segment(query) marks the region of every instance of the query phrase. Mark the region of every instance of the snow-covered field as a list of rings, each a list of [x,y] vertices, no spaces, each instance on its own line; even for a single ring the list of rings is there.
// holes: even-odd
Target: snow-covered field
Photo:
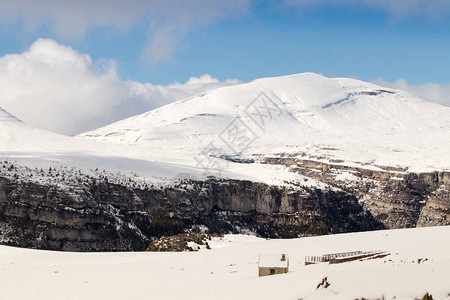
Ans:
[[[436,299],[450,299],[450,226],[442,227],[393,230],[346,234],[287,240],[267,240],[250,236],[229,236],[209,242],[213,250],[202,250],[198,252],[168,253],[71,253],[23,249],[0,246],[0,278],[1,286],[0,299],[294,299],[383,299],[421,299],[427,291]],[[337,264],[326,263],[304,266],[305,256],[357,250],[383,250],[389,252],[389,256],[383,258]],[[258,277],[258,256],[262,254],[289,254],[291,268],[287,274],[264,277]],[[328,277],[329,287],[315,289],[324,277]]]

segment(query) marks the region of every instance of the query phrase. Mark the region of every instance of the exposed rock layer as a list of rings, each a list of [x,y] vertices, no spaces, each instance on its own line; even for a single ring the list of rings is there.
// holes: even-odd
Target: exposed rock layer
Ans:
[[[162,236],[178,234],[190,230],[207,229],[210,233],[245,232],[250,230],[264,237],[278,237],[289,238],[301,236],[391,228],[445,225],[450,225],[450,173],[444,172],[413,174],[400,169],[370,170],[290,158],[274,158],[263,161],[267,163],[287,165],[294,171],[328,184],[334,188],[313,189],[302,186],[292,187],[278,187],[250,181],[228,180],[186,181],[178,183],[171,187],[133,187],[129,185],[108,182],[107,178],[97,179],[86,176],[65,185],[31,183],[26,180],[0,176],[0,242],[11,245],[34,248],[75,251],[110,251],[145,250],[149,242]]]
[[[124,186],[96,180],[91,181],[80,188],[77,197],[63,189],[0,178],[0,215],[2,241],[10,245],[46,249],[77,251],[109,251],[144,250],[150,241],[164,235],[174,235],[204,224],[212,233],[255,231],[265,237],[296,237],[300,236],[379,229],[384,227],[361,207],[356,198],[348,193],[329,190],[308,190],[269,186],[265,184],[246,181],[228,180],[224,181],[210,180],[203,182],[190,181],[168,188],[131,189]]]
[[[370,213],[387,228],[400,228],[422,226],[450,225],[450,172],[411,173],[401,168],[393,168],[379,167],[379,170],[373,170],[327,163],[281,156],[265,159],[261,162],[272,164],[278,164],[289,166],[291,170],[342,189],[355,196],[364,209]],[[339,176],[345,173],[351,177]]]

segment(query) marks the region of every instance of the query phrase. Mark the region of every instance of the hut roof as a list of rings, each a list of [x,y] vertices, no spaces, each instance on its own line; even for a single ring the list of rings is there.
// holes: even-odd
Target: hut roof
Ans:
[[[285,255],[285,259],[283,262],[282,257],[284,255],[280,254],[276,255],[272,254],[261,254],[259,258],[259,267],[264,267],[271,268],[269,267],[280,268],[284,268],[288,267],[288,257],[289,256]]]

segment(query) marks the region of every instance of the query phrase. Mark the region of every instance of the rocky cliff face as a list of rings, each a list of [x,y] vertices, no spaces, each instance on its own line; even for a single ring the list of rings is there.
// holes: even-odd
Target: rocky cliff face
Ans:
[[[211,233],[254,232],[264,237],[292,238],[302,236],[391,228],[443,225],[450,225],[450,174],[445,172],[413,174],[400,169],[370,170],[289,158],[269,158],[261,162],[289,166],[292,172],[297,172],[324,183],[325,188],[312,188],[315,184],[301,185],[273,186],[251,181],[210,179],[205,181],[183,180],[170,184],[156,186],[137,180],[135,176],[108,177],[101,171],[92,176],[75,170],[63,169],[34,170],[5,162],[0,172],[0,243],[31,248],[76,251],[112,251],[145,250],[150,242],[162,236],[174,235],[188,231],[205,230]]]
[[[450,225],[450,172],[415,173],[408,173],[402,168],[380,168],[376,170],[372,170],[346,166],[338,164],[332,164],[307,160],[300,160],[290,157],[285,158],[279,157],[263,159],[263,163],[287,165],[293,171],[324,182],[341,189],[356,197],[364,210],[369,212],[387,228],[400,228],[422,226]]]
[[[151,240],[166,235],[174,235],[188,230],[206,226],[211,233],[254,231],[265,237],[291,237],[379,229],[384,227],[360,206],[356,198],[348,193],[330,190],[314,190],[299,188],[276,187],[248,181],[229,180],[183,181],[172,187],[131,188],[123,185],[110,183],[105,180],[86,180],[77,190],[60,188],[56,186],[0,178],[0,218],[2,242],[11,245],[35,248],[74,251],[108,251],[145,250]]]

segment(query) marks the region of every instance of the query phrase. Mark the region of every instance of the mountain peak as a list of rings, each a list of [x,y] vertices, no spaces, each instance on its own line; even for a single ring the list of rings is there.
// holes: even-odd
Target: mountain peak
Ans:
[[[359,165],[417,165],[417,160],[408,159],[417,156],[431,158],[441,165],[439,158],[450,140],[446,138],[450,129],[449,108],[428,102],[402,91],[384,88],[371,83],[349,78],[330,78],[314,73],[301,73],[281,77],[263,78],[247,83],[216,89],[107,126],[79,136],[95,140],[123,144],[134,144],[157,149],[176,149],[185,153],[203,153],[209,145],[213,145],[228,155],[239,155],[254,156],[287,153],[340,161],[352,161]],[[245,130],[249,143],[237,150],[225,140],[230,136],[232,128]],[[442,147],[433,148],[432,136],[441,136]],[[235,128],[239,123],[242,128]],[[430,161],[427,165],[435,164]]]

